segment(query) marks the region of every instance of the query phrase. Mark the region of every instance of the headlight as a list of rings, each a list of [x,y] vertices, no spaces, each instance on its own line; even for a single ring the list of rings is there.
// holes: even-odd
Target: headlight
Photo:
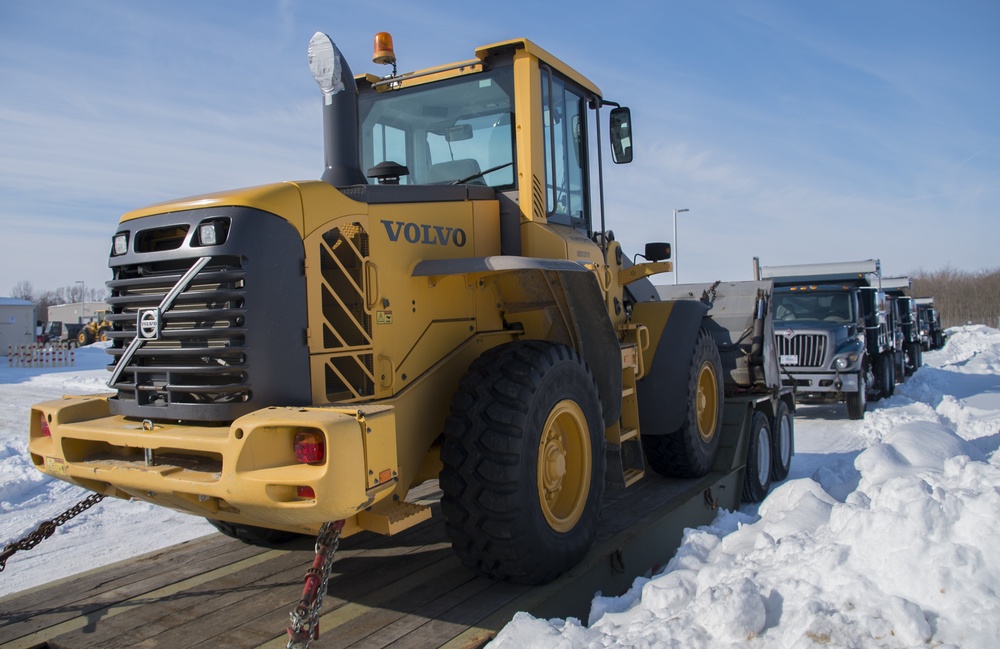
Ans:
[[[843,370],[847,368],[849,364],[848,359],[844,357],[836,358],[834,362],[835,367],[839,370]]]
[[[128,233],[117,233],[113,239],[113,255],[116,256],[124,255],[128,250]]]

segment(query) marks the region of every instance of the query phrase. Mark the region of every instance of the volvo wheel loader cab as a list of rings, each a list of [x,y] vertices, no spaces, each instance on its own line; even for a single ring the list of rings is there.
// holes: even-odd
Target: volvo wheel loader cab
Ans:
[[[532,42],[520,38],[479,48],[470,60],[398,76],[387,39],[377,39],[375,62],[393,64],[392,75],[355,75],[329,36],[317,33],[309,44],[308,61],[323,95],[325,169],[321,180],[291,182],[216,193],[143,208],[123,216],[111,244],[109,396],[67,397],[32,410],[30,452],[39,470],[105,494],[145,500],[208,518],[232,536],[275,541],[266,531],[315,533],[324,522],[345,520],[344,535],[366,530],[389,535],[430,518],[429,507],[405,500],[412,486],[440,478],[447,531],[462,562],[480,574],[529,583],[547,582],[579,561],[593,541],[605,485],[624,488],[644,476],[643,437],[673,436],[657,447],[658,462],[679,476],[743,475],[746,424],[724,440],[722,368],[713,338],[702,333],[707,306],[660,301],[647,277],[671,268],[666,244],[647,245],[645,263],[633,265],[603,223],[601,145],[610,145],[614,162],[632,160],[629,110],[609,106],[594,83]],[[713,479],[694,493],[709,505]],[[738,506],[738,489],[729,489],[723,507]]]

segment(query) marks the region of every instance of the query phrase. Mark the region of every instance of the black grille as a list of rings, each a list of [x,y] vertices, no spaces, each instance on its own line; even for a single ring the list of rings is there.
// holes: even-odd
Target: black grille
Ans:
[[[192,404],[246,402],[251,398],[245,355],[246,312],[245,308],[246,274],[239,257],[214,257],[177,298],[169,309],[160,313],[160,339],[148,341],[135,352],[133,359],[112,387],[119,391],[119,399],[133,399],[137,405],[166,407],[172,404]],[[115,325],[111,337],[128,343],[137,336],[137,317],[142,309],[157,307],[186,271],[183,263],[171,262],[163,268],[150,264],[119,268],[116,279],[109,282],[111,313],[108,318]],[[124,346],[110,349],[116,365],[124,352]]]
[[[263,407],[305,405],[311,401],[306,334],[306,304],[303,244],[298,231],[284,218],[242,206],[182,211],[122,221],[118,233],[127,233],[131,243],[128,253],[110,258],[115,277],[108,283],[112,346],[107,350],[114,360],[109,367],[117,394],[109,401],[112,413],[143,418],[188,421],[229,421]],[[225,223],[212,246],[199,244],[199,226],[208,223]],[[138,317],[150,309],[158,314],[158,326],[148,338],[145,326],[137,337]]]
[[[822,334],[797,334],[790,338],[780,334],[775,334],[775,340],[779,356],[794,355],[798,357],[798,362],[793,366],[798,367],[822,367],[826,358],[828,337]]]

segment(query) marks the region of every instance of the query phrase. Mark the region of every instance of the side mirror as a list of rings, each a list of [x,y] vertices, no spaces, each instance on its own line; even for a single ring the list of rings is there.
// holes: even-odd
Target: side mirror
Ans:
[[[651,262],[657,262],[663,260],[671,259],[671,247],[670,243],[658,242],[653,242],[651,243],[646,243],[645,248],[644,257]]]
[[[613,161],[618,164],[632,162],[631,126],[630,111],[627,107],[615,107],[610,114],[610,133]]]

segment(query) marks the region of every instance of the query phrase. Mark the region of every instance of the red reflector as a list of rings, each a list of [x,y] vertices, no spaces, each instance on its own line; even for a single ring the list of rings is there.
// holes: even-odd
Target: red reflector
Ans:
[[[43,436],[47,436],[51,437],[51,431],[47,419],[46,415],[44,413],[40,415],[40,431]]]
[[[303,430],[296,433],[294,440],[294,452],[296,460],[302,463],[311,464],[319,463],[324,460],[325,452],[322,434],[316,431]]]
[[[305,499],[315,499],[315,492],[313,488],[308,486],[297,486],[297,497]]]

